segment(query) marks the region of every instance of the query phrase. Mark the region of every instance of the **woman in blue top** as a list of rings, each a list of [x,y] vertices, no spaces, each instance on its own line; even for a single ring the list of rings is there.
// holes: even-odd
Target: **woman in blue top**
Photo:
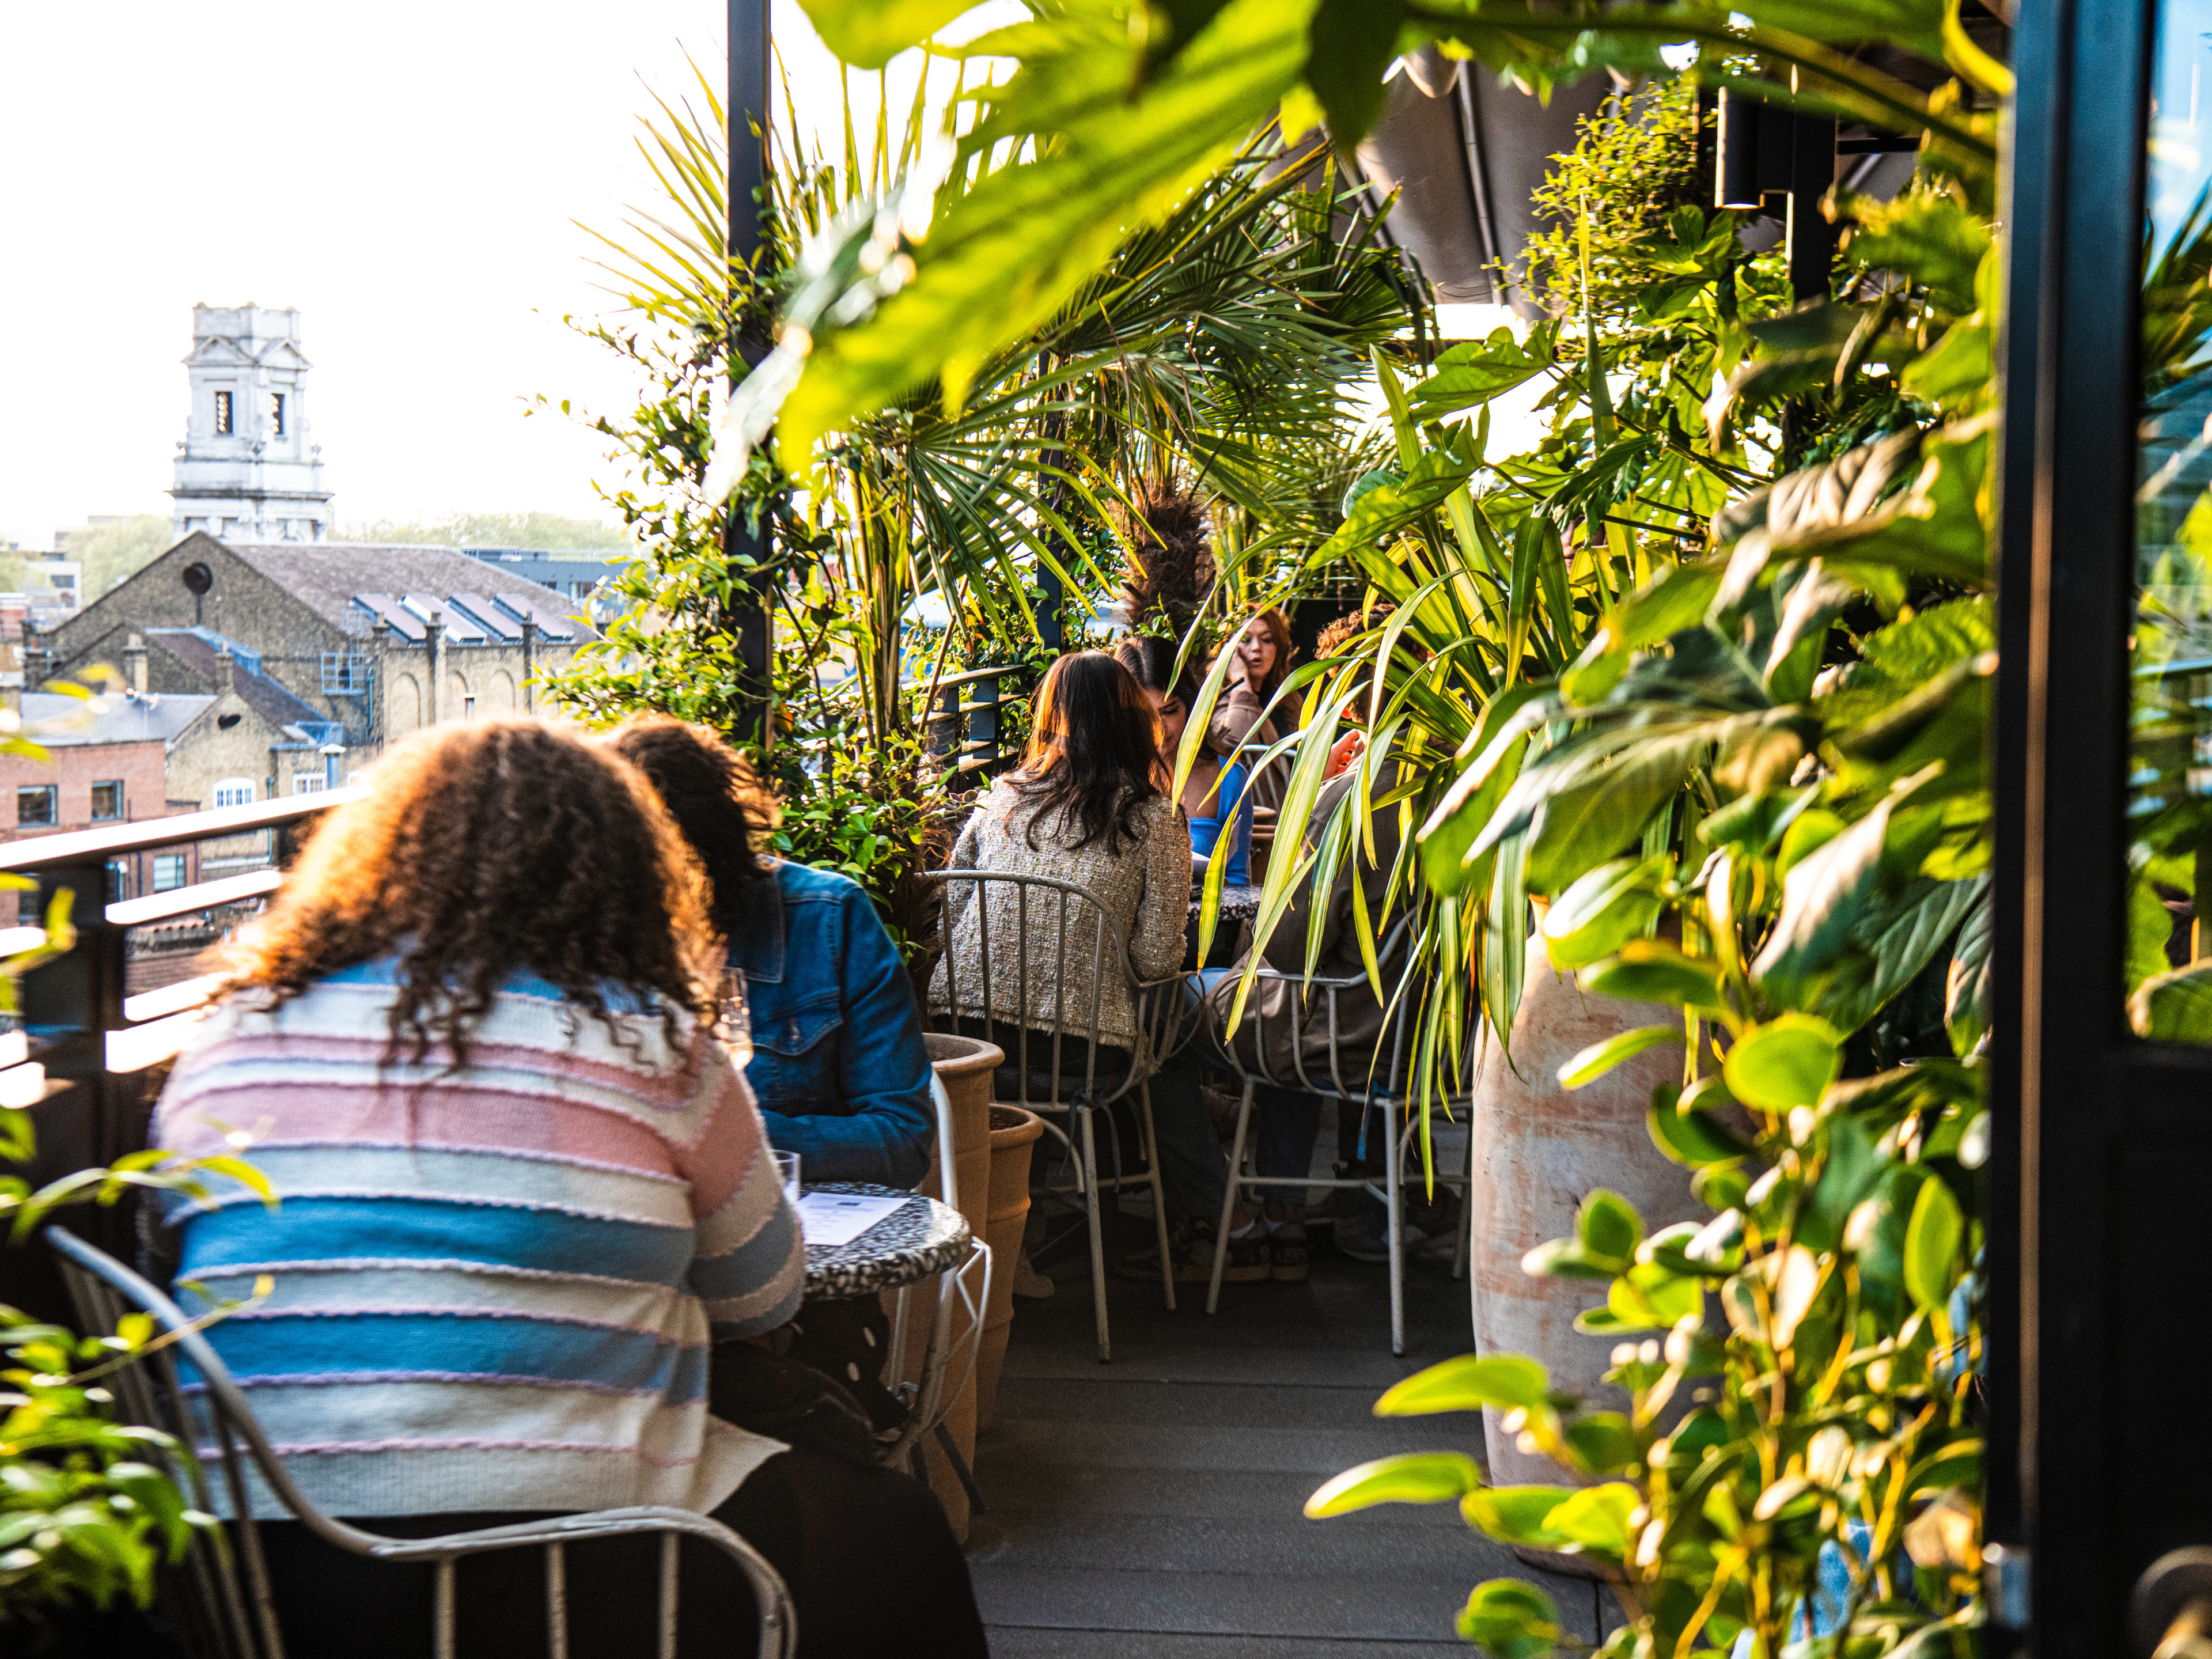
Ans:
[[[629,720],[613,735],[611,747],[645,775],[704,869],[710,888],[708,920],[746,983],[753,1055],[744,1073],[774,1149],[800,1154],[802,1182],[863,1182],[912,1189],[926,1174],[936,1132],[929,1062],[912,980],[866,891],[846,876],[758,854],[754,842],[775,823],[775,805],[743,759],[706,727],[655,714]],[[792,1323],[790,1354],[851,1392],[879,1431],[896,1427],[905,1410],[879,1380],[890,1333],[879,1303],[873,1297],[809,1301]]]
[[[1183,788],[1180,801],[1188,819],[1194,863],[1200,867],[1226,843],[1226,885],[1249,885],[1253,809],[1247,769],[1235,758],[1225,762],[1209,750],[1201,750]],[[1121,641],[1114,655],[1136,678],[1161,723],[1163,750],[1172,769],[1198,689],[1190,666],[1176,673],[1177,644],[1158,636],[1133,635]]]
[[[845,876],[757,854],[753,842],[775,823],[775,805],[744,760],[707,728],[657,714],[629,721],[613,735],[612,748],[646,775],[704,868],[711,887],[710,920],[746,982],[753,1056],[745,1073],[776,1150],[799,1152],[805,1182],[860,1181],[911,1189],[926,1174],[935,1129],[927,1055],[911,978],[866,891]]]

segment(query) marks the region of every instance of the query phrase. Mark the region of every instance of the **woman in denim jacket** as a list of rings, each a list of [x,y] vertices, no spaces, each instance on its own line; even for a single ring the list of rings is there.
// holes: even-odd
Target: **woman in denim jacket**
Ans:
[[[866,1182],[911,1189],[926,1174],[935,1131],[929,1064],[911,979],[866,892],[848,877],[757,854],[751,840],[773,823],[773,805],[743,760],[706,728],[660,715],[629,721],[612,738],[614,750],[644,772],[705,868],[712,887],[711,919],[745,979],[754,1055],[745,1073],[775,1150],[799,1152],[805,1182]]]

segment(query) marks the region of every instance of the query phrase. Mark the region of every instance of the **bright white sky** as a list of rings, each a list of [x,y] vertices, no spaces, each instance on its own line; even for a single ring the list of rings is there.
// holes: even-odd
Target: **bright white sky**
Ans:
[[[40,549],[90,514],[167,512],[174,449],[184,428],[192,303],[299,307],[309,360],[309,415],[339,521],[531,509],[611,519],[591,485],[616,480],[602,439],[557,416],[522,415],[533,393],[619,409],[628,387],[616,359],[562,327],[562,314],[600,310],[587,237],[572,221],[609,228],[651,187],[632,141],[652,90],[680,96],[691,83],[687,52],[719,82],[726,70],[726,0],[389,0],[369,9],[297,0],[111,0],[99,6],[0,3],[0,312],[13,321],[0,386],[0,540]],[[835,84],[796,3],[776,5],[778,40],[802,88]]]
[[[611,520],[592,486],[621,482],[603,439],[556,414],[524,416],[533,395],[619,411],[632,390],[618,360],[561,322],[612,307],[590,262],[595,245],[577,222],[611,228],[654,191],[634,143],[653,91],[678,99],[696,87],[686,53],[719,83],[726,71],[725,0],[390,0],[368,9],[301,0],[109,0],[100,6],[0,3],[0,314],[13,320],[0,386],[0,541],[39,550],[92,514],[168,514],[174,449],[184,431],[191,305],[259,304],[301,310],[311,423],[339,523],[416,520],[456,512],[544,511]],[[836,120],[836,69],[793,0],[775,0],[776,38],[802,106]],[[968,37],[1011,9],[987,5],[957,32]],[[895,108],[913,82],[895,67]]]

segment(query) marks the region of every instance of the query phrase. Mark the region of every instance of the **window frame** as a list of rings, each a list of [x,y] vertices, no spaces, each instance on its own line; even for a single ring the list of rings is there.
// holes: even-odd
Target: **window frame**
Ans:
[[[127,791],[125,781],[118,779],[93,781],[89,786],[89,822],[95,823],[122,822],[127,820]],[[99,806],[100,791],[111,788],[114,793],[115,811],[103,814]]]
[[[17,785],[16,789],[16,827],[21,828],[58,828],[60,822],[58,785],[48,783]],[[46,817],[28,818],[23,817],[23,805],[27,797],[42,797],[46,803]]]

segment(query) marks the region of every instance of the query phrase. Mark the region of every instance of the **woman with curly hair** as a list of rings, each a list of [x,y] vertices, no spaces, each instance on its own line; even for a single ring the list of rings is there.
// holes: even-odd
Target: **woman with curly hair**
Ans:
[[[374,771],[373,793],[324,817],[270,912],[237,946],[222,997],[176,1066],[155,1114],[156,1143],[187,1153],[216,1150],[241,1125],[282,1204],[267,1206],[241,1186],[165,1197],[164,1223],[178,1246],[177,1293],[189,1309],[246,1298],[265,1273],[274,1293],[209,1329],[299,1487],[321,1510],[386,1534],[428,1536],[581,1510],[666,1504],[716,1516],[756,1543],[792,1585],[807,1656],[905,1652],[918,1598],[958,1654],[984,1650],[958,1548],[926,1492],[899,1476],[745,1431],[711,1409],[711,1345],[764,1335],[791,1318],[804,1288],[803,1245],[749,1092],[711,1033],[716,969],[698,870],[642,776],[580,736],[531,720],[435,726],[392,750]],[[321,1656],[425,1651],[432,1618],[432,1573],[340,1554],[258,1495],[289,1645]],[[572,1546],[568,1601],[574,1650],[613,1656],[652,1650],[655,1540]],[[521,1551],[465,1567],[459,1650],[481,1657],[545,1650],[540,1562]],[[705,1552],[682,1572],[686,1651],[722,1650],[751,1613],[742,1579]]]

